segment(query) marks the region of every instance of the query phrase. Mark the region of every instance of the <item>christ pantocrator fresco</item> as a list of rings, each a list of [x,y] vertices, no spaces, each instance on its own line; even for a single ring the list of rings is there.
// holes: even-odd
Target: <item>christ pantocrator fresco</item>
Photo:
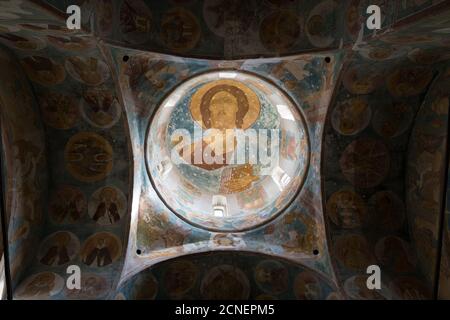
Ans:
[[[186,162],[204,170],[211,171],[226,168],[222,171],[220,191],[224,193],[234,193],[246,190],[258,179],[254,165],[248,163],[236,165],[229,165],[238,147],[235,129],[245,130],[252,126],[259,117],[261,108],[259,99],[255,92],[241,82],[230,80],[217,80],[202,86],[193,95],[189,107],[193,120],[205,130],[201,139],[192,143],[189,148],[180,150],[180,155]],[[212,163],[205,158],[209,152],[214,159]]]

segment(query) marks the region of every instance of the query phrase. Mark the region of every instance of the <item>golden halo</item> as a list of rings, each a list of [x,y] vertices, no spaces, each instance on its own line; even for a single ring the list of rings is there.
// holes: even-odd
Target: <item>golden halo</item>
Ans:
[[[247,99],[249,107],[248,111],[244,116],[241,129],[246,129],[250,127],[258,118],[260,113],[261,108],[259,99],[255,92],[247,86],[241,82],[233,80],[217,80],[206,84],[201,87],[194,93],[190,102],[189,108],[191,113],[192,118],[205,129],[209,129],[205,125],[203,121],[200,108],[202,100],[204,96],[209,90],[219,86],[225,85],[235,87],[241,90],[245,95]]]

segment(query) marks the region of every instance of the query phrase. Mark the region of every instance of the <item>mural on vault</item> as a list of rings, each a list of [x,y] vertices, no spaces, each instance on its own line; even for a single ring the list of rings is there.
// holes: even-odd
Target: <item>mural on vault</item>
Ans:
[[[45,152],[46,144],[43,127],[40,120],[37,104],[33,97],[32,90],[24,74],[16,71],[21,68],[16,59],[5,49],[0,49],[0,64],[4,70],[1,75],[4,85],[0,91],[1,129],[3,150],[2,155],[5,173],[4,178],[4,205],[8,230],[7,229],[12,285],[16,286],[21,279],[26,268],[30,263],[32,257],[25,253],[37,250],[36,244],[41,234],[45,218],[44,214],[47,200],[47,164]]]
[[[444,150],[447,128],[448,107],[445,100],[448,93],[448,85],[443,79],[447,65],[439,60],[432,67],[426,58],[417,60],[409,53],[401,50],[394,54],[390,46],[380,42],[371,51],[379,50],[376,56],[362,52],[352,57],[342,76],[342,85],[337,91],[333,109],[330,114],[325,135],[324,158],[325,192],[327,197],[326,212],[338,276],[344,285],[345,292],[349,297],[359,299],[431,299],[435,279],[437,235],[439,223],[436,219],[439,215],[443,184]],[[381,266],[384,273],[385,290],[374,295],[361,296],[355,294],[355,286],[360,280],[366,266],[374,263]],[[418,48],[413,52],[432,52],[431,44],[424,45],[419,38],[410,38],[407,45]],[[370,76],[361,72],[365,65],[371,70]],[[426,212],[426,218],[420,219],[419,211]],[[440,171],[432,178],[427,172]],[[427,184],[431,183],[424,189],[419,189]],[[333,166],[336,161],[340,166]]]
[[[245,253],[217,252],[178,258],[158,264],[151,268],[147,269],[130,279],[116,292],[115,299],[135,299],[139,300],[170,299],[176,300],[185,298],[196,299],[219,300],[253,299],[260,300],[294,299],[305,300],[334,300],[342,298],[336,287],[314,271],[284,260],[262,255]],[[250,264],[254,268],[247,268]]]

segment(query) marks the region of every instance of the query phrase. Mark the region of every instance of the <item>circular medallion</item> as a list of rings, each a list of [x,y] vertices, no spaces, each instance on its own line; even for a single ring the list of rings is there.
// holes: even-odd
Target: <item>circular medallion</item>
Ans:
[[[279,262],[274,260],[266,260],[259,262],[255,269],[254,277],[257,284],[260,289],[267,293],[276,295],[284,292],[288,289],[289,281],[289,276],[287,268]]]
[[[113,224],[119,221],[126,213],[127,207],[127,203],[126,198],[122,191],[117,188],[113,186],[107,186],[99,189],[94,192],[89,201],[88,210],[89,216],[96,222],[101,225],[108,225]]]
[[[139,274],[133,284],[132,289],[132,296],[134,300],[154,300],[158,292],[158,283],[154,276],[150,273],[145,273],[143,274]]]
[[[121,108],[116,98],[109,88],[105,87],[90,87],[83,92],[83,98],[81,106],[81,112],[85,120],[94,127],[105,129],[110,128],[116,124],[120,118],[121,114]]]
[[[319,300],[323,299],[322,294],[322,290],[321,284],[319,280],[313,272],[305,271],[300,273],[295,277],[293,285],[293,289],[295,297],[299,300]]]
[[[80,181],[89,182],[95,182],[103,179],[111,172],[113,165],[113,151],[109,142],[104,138],[96,133],[88,132],[81,132],[71,137],[66,145],[64,154],[65,158],[66,167],[71,174]]]
[[[79,103],[75,96],[67,95],[54,91],[43,92],[38,95],[38,97],[43,119],[46,124],[57,129],[69,129],[77,125],[80,119]]]
[[[122,246],[120,240],[114,234],[107,232],[99,232],[89,237],[84,243],[81,252],[81,259],[83,262],[85,264],[92,267],[103,267],[109,265],[117,260],[120,256],[122,252]]]
[[[199,23],[194,15],[189,11],[180,7],[178,8],[174,8],[165,13],[162,18],[161,27],[161,39],[166,47],[177,52],[185,52],[194,48],[197,44],[200,38],[201,30]]]
[[[208,300],[244,300],[248,299],[250,292],[250,285],[247,277],[239,268],[229,265],[221,265],[213,268],[204,276],[201,283],[200,290],[203,297]]]
[[[278,52],[283,52],[291,48],[300,36],[301,32],[301,28],[298,17],[290,11],[280,11],[272,13],[263,20],[260,27],[260,39],[266,49]]]
[[[368,221],[368,212],[367,207],[363,199],[356,193],[350,190],[343,190],[333,193],[328,200],[326,206],[327,214],[333,222],[335,224],[339,227],[346,228],[346,229],[359,228],[365,225]]]
[[[363,66],[361,65],[356,65],[349,68],[345,73],[343,80],[344,87],[352,94],[359,94],[363,95],[371,93],[377,89],[381,84],[383,80],[383,70],[379,68]]]
[[[85,197],[81,191],[77,188],[70,186],[61,186],[54,193],[51,198],[49,209],[49,215],[53,222],[61,224],[64,223],[73,223],[79,220],[84,214],[87,206]]]
[[[377,140],[366,138],[362,138],[351,143],[344,151],[340,159],[340,166],[343,174],[347,180],[357,187],[364,188],[369,188],[377,186],[384,180],[388,173],[390,165],[390,158],[388,149],[383,142]]]

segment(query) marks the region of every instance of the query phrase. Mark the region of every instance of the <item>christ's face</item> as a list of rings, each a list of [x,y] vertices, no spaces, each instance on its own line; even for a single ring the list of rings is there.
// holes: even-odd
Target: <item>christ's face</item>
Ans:
[[[236,116],[238,109],[238,102],[236,98],[231,94],[225,91],[220,91],[212,97],[211,102],[209,107],[210,113],[211,127],[215,129],[232,129],[236,128]]]

